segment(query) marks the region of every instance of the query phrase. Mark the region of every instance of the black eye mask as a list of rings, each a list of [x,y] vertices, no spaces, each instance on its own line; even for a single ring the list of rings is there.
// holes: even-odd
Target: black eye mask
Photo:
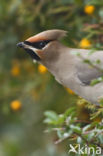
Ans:
[[[37,49],[41,49],[45,47],[50,41],[51,43],[51,40],[47,40],[43,41],[36,42],[30,43],[32,42],[25,41],[23,42],[27,45],[29,45]]]

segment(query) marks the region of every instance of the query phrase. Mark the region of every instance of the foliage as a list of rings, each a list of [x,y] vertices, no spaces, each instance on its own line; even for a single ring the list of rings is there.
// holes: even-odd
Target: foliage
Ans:
[[[96,106],[89,103],[87,103],[86,106],[90,110],[91,114],[90,120],[85,120],[79,119],[76,111],[76,107],[72,107],[66,110],[64,114],[59,114],[59,115],[52,111],[48,111],[44,113],[45,117],[44,124],[45,122],[48,126],[48,129],[44,132],[55,132],[57,135],[57,140],[55,141],[55,145],[56,144],[63,142],[63,141],[68,139],[72,144],[73,146],[74,144],[75,149],[77,148],[78,144],[80,145],[84,145],[87,147],[94,147],[95,149],[98,147],[100,147],[102,152],[103,146],[103,118],[102,120],[103,114],[103,106],[98,108],[98,110]],[[73,154],[72,152],[71,154]],[[92,153],[91,154],[92,156]]]

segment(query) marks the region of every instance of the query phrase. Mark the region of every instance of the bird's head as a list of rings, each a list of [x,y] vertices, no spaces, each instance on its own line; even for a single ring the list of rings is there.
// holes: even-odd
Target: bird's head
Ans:
[[[42,62],[44,60],[49,59],[49,60],[56,57],[57,56],[54,56],[57,50],[60,49],[59,45],[59,41],[57,40],[59,40],[66,35],[67,32],[63,30],[60,30],[57,29],[53,30],[48,30],[40,33],[36,35],[29,38],[23,42],[18,43],[17,46],[22,48],[28,53],[29,53],[33,60],[40,61]]]

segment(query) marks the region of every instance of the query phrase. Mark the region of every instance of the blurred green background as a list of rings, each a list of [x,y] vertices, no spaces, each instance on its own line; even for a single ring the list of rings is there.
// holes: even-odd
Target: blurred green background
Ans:
[[[62,113],[69,107],[76,104],[77,97],[73,94],[71,90],[68,90],[57,83],[54,78],[45,68],[37,64],[34,64],[28,54],[27,54],[22,50],[17,48],[16,45],[18,42],[23,41],[27,38],[40,32],[45,30],[52,29],[63,29],[68,31],[68,35],[62,42],[70,47],[83,48],[93,47],[99,49],[103,48],[103,1],[95,0],[51,0],[53,1],[47,0],[0,0],[0,106],[0,156],[39,156],[40,154],[43,156],[68,156],[68,144],[55,145],[54,142],[56,139],[55,135],[51,136],[43,132],[47,128],[43,122],[44,118],[44,112],[47,110],[54,110],[58,113]]]

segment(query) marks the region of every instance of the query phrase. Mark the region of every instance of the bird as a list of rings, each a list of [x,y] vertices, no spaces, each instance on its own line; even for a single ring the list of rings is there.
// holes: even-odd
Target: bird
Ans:
[[[103,65],[103,51],[101,50],[95,50],[97,51],[91,53],[91,49],[81,49],[68,47],[61,43],[61,39],[66,36],[67,36],[68,32],[64,30],[58,29],[52,29],[50,30],[46,30],[26,39],[26,40],[17,44],[18,47],[22,48],[32,57],[33,61],[37,61],[39,63],[45,66],[48,70],[55,78],[59,83],[65,87],[69,88],[75,92],[76,94],[85,99],[89,102],[96,105],[100,105],[100,101],[103,97],[103,82],[97,83],[95,85],[91,85],[91,81],[92,82],[98,79],[99,81],[103,75],[103,69],[102,71]]]

